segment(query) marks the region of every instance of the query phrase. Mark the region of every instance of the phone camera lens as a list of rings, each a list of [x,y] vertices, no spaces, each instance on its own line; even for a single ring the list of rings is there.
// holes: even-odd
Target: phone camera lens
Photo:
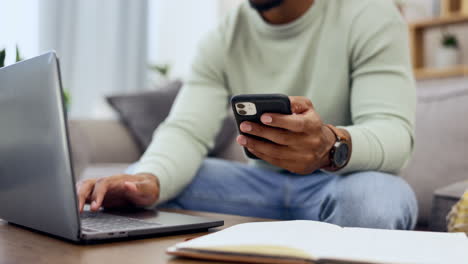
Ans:
[[[244,109],[245,107],[245,105],[243,104],[237,104],[237,107],[240,109]]]
[[[245,115],[248,113],[244,110],[240,110],[239,113],[241,115]]]

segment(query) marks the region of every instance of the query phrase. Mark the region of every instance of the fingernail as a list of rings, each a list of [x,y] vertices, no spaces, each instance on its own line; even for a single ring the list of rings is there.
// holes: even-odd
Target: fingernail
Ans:
[[[246,123],[242,123],[241,126],[241,130],[244,132],[248,132],[252,131],[252,127],[251,125]]]
[[[245,137],[243,136],[239,136],[237,141],[238,141],[239,144],[244,146],[245,144],[246,146],[247,141]]]
[[[272,117],[268,115],[264,115],[261,117],[261,121],[264,123],[271,123],[272,121]]]
[[[91,206],[94,210],[97,206],[97,202],[95,201],[93,201],[91,205]]]

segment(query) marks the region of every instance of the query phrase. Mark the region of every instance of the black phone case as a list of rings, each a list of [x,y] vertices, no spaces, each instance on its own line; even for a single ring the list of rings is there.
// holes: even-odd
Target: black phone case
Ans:
[[[276,113],[288,115],[292,114],[291,109],[289,97],[285,95],[281,94],[246,94],[242,95],[236,95],[231,98],[231,104],[237,124],[238,129],[240,134],[255,138],[259,140],[270,142],[270,141],[264,138],[244,133],[240,131],[240,124],[245,121],[248,121],[256,123],[261,124],[260,117],[265,113]],[[244,102],[250,102],[255,103],[257,112],[256,115],[250,116],[244,116],[238,114],[235,107],[236,103],[241,103]],[[250,158],[255,159],[260,159],[257,157],[245,148],[244,149],[245,154]]]

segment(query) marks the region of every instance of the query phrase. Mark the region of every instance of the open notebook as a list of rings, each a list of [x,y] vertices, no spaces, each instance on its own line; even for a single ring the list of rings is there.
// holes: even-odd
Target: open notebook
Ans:
[[[344,228],[330,224],[312,221],[286,221],[282,222],[267,222],[240,224],[221,231],[180,243],[168,249],[168,254],[179,256],[203,259],[252,263],[292,263],[367,263],[404,264],[408,263],[415,264],[447,263],[456,264],[468,263],[468,239],[464,233],[443,233],[385,230],[357,228]]]

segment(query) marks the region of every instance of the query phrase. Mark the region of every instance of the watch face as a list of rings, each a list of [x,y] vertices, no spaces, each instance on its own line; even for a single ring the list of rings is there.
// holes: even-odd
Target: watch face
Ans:
[[[347,144],[343,143],[338,143],[336,146],[333,158],[335,166],[339,168],[343,167],[346,163],[349,155],[349,148]]]

